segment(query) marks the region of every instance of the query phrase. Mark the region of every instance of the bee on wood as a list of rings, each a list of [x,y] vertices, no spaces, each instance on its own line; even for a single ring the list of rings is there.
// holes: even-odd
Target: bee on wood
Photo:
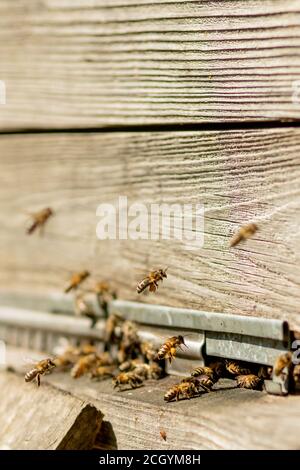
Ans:
[[[25,382],[30,382],[34,380],[35,378],[37,381],[37,385],[40,386],[40,380],[41,376],[45,374],[50,372],[56,366],[52,359],[48,358],[43,360],[42,360],[37,363],[34,368],[25,374]]]
[[[137,359],[129,360],[126,361],[120,364],[119,367],[120,371],[124,372],[125,371],[132,371],[138,367],[139,366],[144,364],[142,360],[143,359],[138,358]]]
[[[223,361],[213,361],[209,363],[209,369],[210,367],[213,371],[215,375],[215,377],[220,378],[225,375],[225,366]]]
[[[85,295],[81,293],[82,294],[78,294],[75,298],[75,315],[78,316],[83,316],[89,318],[91,321],[91,328],[92,328],[96,325],[97,321],[97,316],[92,304],[88,302]]]
[[[271,379],[272,373],[272,367],[262,366],[260,366],[258,370],[257,375],[260,379],[265,380],[267,380]]]
[[[153,271],[150,272],[149,275],[144,278],[137,286],[137,293],[139,294],[149,287],[149,291],[151,292],[155,292],[157,290],[159,281],[163,281],[163,278],[167,278],[167,268],[165,269],[160,269]]]
[[[106,321],[105,326],[105,335],[104,340],[106,345],[116,344],[116,343],[120,342],[121,336],[121,326],[124,322],[124,318],[120,315],[116,313],[111,313],[113,314],[110,314]],[[119,333],[117,330],[119,327]]]
[[[180,345],[183,345],[187,347],[185,343],[184,338],[182,335],[178,335],[180,336],[175,336],[168,338],[166,342],[161,346],[157,354],[157,359],[160,360],[165,359],[169,359],[170,364],[171,363],[173,358],[175,358],[176,354],[178,348],[182,349]]]
[[[167,435],[165,430],[160,430],[160,434],[161,438],[165,441],[167,440]]]
[[[191,376],[194,377],[202,376],[204,375],[208,377],[212,380],[217,380],[217,377],[215,371],[210,367],[205,366],[201,366],[196,368],[192,371]]]
[[[99,366],[92,369],[90,373],[90,377],[93,379],[102,379],[114,376],[115,366],[111,365],[113,366],[106,365],[108,366]]]
[[[165,393],[164,398],[165,401],[169,402],[175,399],[178,401],[180,397],[189,399],[199,394],[199,389],[197,381],[197,379],[193,378],[194,380],[185,379],[181,382],[180,383],[173,386]]]
[[[46,222],[54,213],[52,209],[48,207],[46,208],[41,210],[41,211],[31,214],[33,221],[32,223],[27,230],[27,234],[31,234],[38,228],[39,228],[41,233],[44,227]]]
[[[235,376],[242,375],[247,375],[251,374],[251,370],[246,365],[241,362],[239,362],[231,360],[225,360],[225,366],[228,373]]]
[[[77,289],[80,284],[90,275],[89,271],[85,270],[80,272],[79,272],[72,275],[71,279],[69,284],[64,291],[66,293],[67,293],[74,289]]]
[[[276,360],[274,367],[274,373],[277,377],[278,376],[283,372],[283,369],[287,367],[288,368],[291,366],[292,362],[292,354],[290,351],[279,356]]]
[[[140,340],[138,336],[138,332],[136,324],[131,321],[127,320],[122,324],[121,331],[121,340],[119,345],[118,358],[119,363],[122,363],[129,359],[133,358],[138,355],[140,348]]]
[[[211,376],[205,374],[201,374],[197,376],[198,377],[192,376],[183,379],[182,382],[190,382],[194,383],[199,393],[201,390],[202,389],[206,392],[212,391],[211,390],[213,386],[216,382],[217,380]]]
[[[134,389],[142,385],[143,381],[143,378],[139,375],[136,374],[135,371],[131,371],[133,372],[121,372],[120,374],[113,378],[114,389],[115,388],[119,387],[119,390],[122,390],[122,385],[128,385],[132,388]]]
[[[146,360],[150,362],[155,360],[157,356],[158,350],[151,342],[145,341],[146,342],[141,342],[140,347],[140,351],[142,355]]]
[[[262,380],[261,378],[253,374],[250,374],[246,375],[242,375],[236,376],[237,386],[237,387],[241,388],[252,389],[257,389],[261,388]]]
[[[251,223],[240,227],[240,228],[234,235],[231,240],[230,242],[230,246],[233,247],[240,243],[243,240],[245,240],[249,238],[255,234],[258,229],[257,225],[253,223]]]
[[[79,358],[71,370],[71,376],[74,378],[78,378],[87,373],[94,367],[99,363],[99,357],[96,353],[92,353]]]
[[[293,372],[293,377],[296,384],[299,384],[300,382],[300,364],[296,365],[295,366]]]
[[[116,291],[111,288],[110,284],[104,281],[100,281],[102,282],[97,282],[94,287],[93,292],[96,294],[99,306],[102,309],[106,315],[107,318],[108,316],[108,306],[110,301],[117,298],[117,296]]]
[[[162,377],[163,373],[163,369],[156,363],[151,364],[147,364],[143,363],[144,364],[137,364],[134,369],[135,373],[140,376],[144,378],[146,380],[151,379],[158,380]]]

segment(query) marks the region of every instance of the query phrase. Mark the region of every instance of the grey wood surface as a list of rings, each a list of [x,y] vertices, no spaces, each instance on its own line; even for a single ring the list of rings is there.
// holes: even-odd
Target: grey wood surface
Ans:
[[[120,298],[196,309],[289,319],[292,327],[299,329],[300,232],[299,228],[300,186],[299,152],[300,148],[300,130],[293,128],[282,129],[212,132],[68,134],[46,135],[20,135],[2,136],[0,143],[0,226],[0,283],[2,291],[34,292],[39,296],[56,292],[64,288],[72,272],[88,268],[93,275],[86,285],[92,284],[93,279],[108,279],[118,291]],[[173,240],[96,240],[97,207],[101,203],[115,203],[120,194],[128,196],[128,202],[157,203],[205,203],[204,247],[190,251],[180,242]],[[136,284],[151,268],[169,265],[169,276],[154,295],[136,294]],[[50,205],[56,213],[46,226],[44,236],[25,234],[28,212]],[[250,221],[257,222],[259,229],[254,237],[234,248],[229,248],[229,241],[233,232],[241,225]]]
[[[71,378],[68,373],[56,372],[43,378],[42,386],[34,393],[42,395],[48,384],[68,393],[74,398],[86,401],[92,404],[103,413],[103,420],[95,445],[101,449],[156,449],[181,449],[186,450],[221,449],[299,449],[300,415],[300,396],[277,397],[268,395],[264,392],[236,388],[235,381],[226,379],[214,386],[214,391],[194,399],[167,403],[163,399],[164,394],[169,387],[178,382],[180,378],[170,376],[158,381],[147,381],[144,386],[136,390],[114,391],[110,379],[100,382],[94,382],[85,377],[76,380]],[[30,357],[30,352],[12,348],[8,350],[7,364],[15,367],[18,374],[25,370],[20,360],[25,354]],[[167,438],[164,442],[160,435],[161,430],[166,432]],[[33,393],[29,384],[27,393]],[[0,387],[0,399],[3,392]]]
[[[1,371],[0,376],[0,393],[1,397],[0,404],[0,450],[30,450],[87,450],[93,448],[94,442],[102,421],[102,414],[95,406],[56,387],[45,383],[38,389],[35,383],[25,384],[24,379],[13,374]]]
[[[39,128],[55,128],[142,124],[186,123],[278,120],[300,119],[300,103],[292,100],[295,81],[300,80],[300,12],[298,0],[230,1],[129,1],[46,0],[1,0],[0,11],[0,79],[7,83],[7,105],[0,108],[0,129]]]

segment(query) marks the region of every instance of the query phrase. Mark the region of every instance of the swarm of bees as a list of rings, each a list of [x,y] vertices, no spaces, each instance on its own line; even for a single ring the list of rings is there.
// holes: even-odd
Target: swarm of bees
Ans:
[[[95,282],[93,287],[84,291],[80,290],[83,284],[90,275],[88,269],[73,274],[64,291],[65,293],[76,292],[74,304],[75,315],[91,319],[91,328],[97,323],[97,312],[87,296],[88,292],[95,294],[99,307],[104,313],[106,320],[104,344],[104,351],[99,351],[93,344],[87,344],[77,347],[69,346],[60,354],[53,358],[47,358],[37,363],[25,376],[25,382],[36,381],[39,387],[41,382],[41,376],[50,373],[54,369],[69,370],[72,377],[76,379],[87,374],[92,380],[101,380],[105,378],[112,378],[113,386],[121,391],[129,387],[133,389],[142,386],[146,380],[158,380],[164,376],[165,362],[171,363],[176,357],[178,351],[187,346],[182,335],[169,337],[159,348],[148,342],[141,341],[136,324],[125,319],[117,313],[109,314],[109,302],[116,298],[116,291],[105,281]],[[254,366],[240,361],[224,360],[213,360],[206,366],[201,366],[193,370],[190,375],[171,387],[164,395],[164,400],[168,402],[181,399],[189,399],[211,391],[220,378],[229,377],[235,379],[237,388],[256,389],[262,389],[263,381],[275,376],[292,375],[295,386],[300,384],[300,365],[296,366],[292,365],[292,354],[288,352],[278,357],[273,369],[265,366]],[[167,278],[167,268],[160,268],[150,272],[146,277],[139,282],[136,289],[138,294],[148,291],[153,293],[157,291],[160,282]],[[49,206],[31,215],[32,221],[26,232],[31,234],[38,230],[42,232],[47,221],[55,213]],[[254,223],[250,223],[239,228],[230,241],[230,247],[234,247],[254,235],[259,227]]]

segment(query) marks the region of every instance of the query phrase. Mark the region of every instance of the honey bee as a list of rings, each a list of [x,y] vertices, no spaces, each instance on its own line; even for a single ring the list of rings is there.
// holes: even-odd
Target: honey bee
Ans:
[[[41,376],[45,374],[50,372],[56,366],[52,359],[48,358],[43,360],[42,360],[37,363],[34,368],[25,374],[25,380],[26,382],[30,382],[34,380],[35,378],[37,381],[37,385],[40,386],[40,380]]]
[[[79,358],[71,370],[71,376],[74,378],[78,378],[87,373],[94,367],[99,363],[99,357],[96,353],[92,353]]]
[[[136,374],[135,371],[131,371],[133,372],[121,372],[120,374],[113,378],[114,389],[115,388],[119,387],[119,390],[122,390],[122,385],[128,385],[133,389],[138,387],[142,385],[143,381],[143,378],[139,375]]]
[[[127,320],[122,324],[121,331],[121,340],[119,345],[118,358],[119,363],[123,363],[129,358],[133,358],[138,355],[140,348],[140,340],[139,340],[137,327],[135,323]]]
[[[183,379],[180,383],[173,386],[165,393],[164,398],[165,401],[169,402],[175,399],[178,401],[180,397],[189,399],[199,394],[199,389],[197,379],[191,380],[190,381],[191,377],[187,379]]]
[[[293,377],[296,384],[300,383],[300,364],[296,365],[295,366],[293,372]]]
[[[69,285],[66,288],[64,292],[67,293],[74,289],[77,289],[80,284],[90,275],[89,271],[85,270],[80,272],[79,272],[72,275]]]
[[[142,365],[144,364],[141,359],[137,358],[138,359],[128,360],[120,364],[119,367],[120,371],[124,372],[125,371],[131,371],[135,369],[140,365]]]
[[[260,388],[262,383],[262,379],[259,377],[253,374],[249,374],[247,375],[240,375],[236,377],[237,385],[237,387],[241,388],[252,389],[256,389]]]
[[[209,363],[209,367],[212,369],[215,375],[215,377],[219,378],[223,376],[225,372],[225,366],[223,361],[213,361]]]
[[[262,366],[260,366],[258,370],[257,375],[260,379],[265,380],[267,380],[271,379],[272,373],[272,367]]]
[[[247,367],[247,365],[240,362],[229,360],[225,360],[225,365],[226,369],[230,374],[235,376],[242,375],[247,375],[251,374],[251,370]]]
[[[230,242],[230,246],[233,247],[240,243],[243,240],[245,240],[253,236],[258,229],[257,225],[253,223],[251,223],[240,227],[240,228],[234,235],[231,240]]]
[[[153,361],[156,359],[158,351],[158,349],[154,347],[154,345],[150,342],[144,341],[146,342],[141,342],[140,347],[140,351],[143,357],[148,361]]]
[[[147,364],[143,363],[144,364],[137,364],[134,370],[136,374],[142,377],[146,380],[148,379],[152,379],[157,380],[161,378],[163,373],[163,369],[156,363],[151,364]]]
[[[160,430],[160,434],[161,438],[165,441],[167,440],[167,435],[165,430]]]
[[[157,290],[159,281],[163,281],[163,278],[167,278],[167,272],[166,274],[167,269],[161,269],[160,267],[160,269],[153,271],[150,272],[148,276],[143,279],[137,286],[137,293],[139,294],[149,287],[149,291],[151,292],[155,292]]]
[[[192,376],[186,378],[181,381],[184,382],[192,382],[197,386],[198,392],[200,392],[202,388],[204,391],[209,392],[212,388],[215,383],[216,383],[217,379],[216,378],[205,374],[201,374],[196,377]]]
[[[86,300],[85,295],[81,293],[76,296],[75,301],[75,315],[78,316],[83,316],[89,318],[91,321],[91,328],[93,328],[97,322],[97,316],[93,307],[91,303]]]
[[[157,354],[157,359],[160,360],[165,359],[169,359],[170,364],[171,363],[173,358],[175,358],[176,354],[178,348],[182,349],[180,345],[183,345],[187,347],[184,341],[184,337],[181,335],[177,336],[175,336],[168,338],[166,342],[161,346]]]
[[[109,377],[112,377],[114,374],[115,366],[110,366],[106,365],[108,366],[99,366],[92,369],[90,373],[90,377],[96,379],[101,379]]]
[[[123,322],[124,324],[124,318],[120,315],[116,313],[111,313],[113,314],[110,314],[106,321],[105,326],[105,336],[104,340],[106,345],[114,344],[120,341],[121,335],[121,329],[118,335],[116,330]]]
[[[110,301],[117,298],[117,294],[116,293],[107,282],[102,281],[96,283],[93,290],[97,297],[98,303],[100,307],[104,312],[108,317],[108,309],[109,301]]]
[[[292,362],[292,354],[290,351],[279,356],[276,361],[274,367],[274,373],[277,377],[278,376],[282,373],[283,369],[287,367],[288,368],[291,366]]]
[[[39,227],[41,232],[46,222],[54,213],[52,209],[48,207],[46,208],[41,210],[41,211],[31,214],[33,221],[29,228],[27,230],[27,234],[32,234]]]
[[[194,377],[203,376],[203,375],[207,376],[212,380],[213,380],[217,379],[216,374],[212,368],[211,367],[201,366],[197,368],[196,368],[192,371],[191,376]]]

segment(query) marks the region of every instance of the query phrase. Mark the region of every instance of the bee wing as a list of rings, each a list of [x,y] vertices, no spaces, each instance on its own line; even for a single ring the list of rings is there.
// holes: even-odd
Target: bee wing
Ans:
[[[21,362],[22,366],[29,368],[36,365],[41,359],[42,358],[36,358],[25,356],[23,354]]]

